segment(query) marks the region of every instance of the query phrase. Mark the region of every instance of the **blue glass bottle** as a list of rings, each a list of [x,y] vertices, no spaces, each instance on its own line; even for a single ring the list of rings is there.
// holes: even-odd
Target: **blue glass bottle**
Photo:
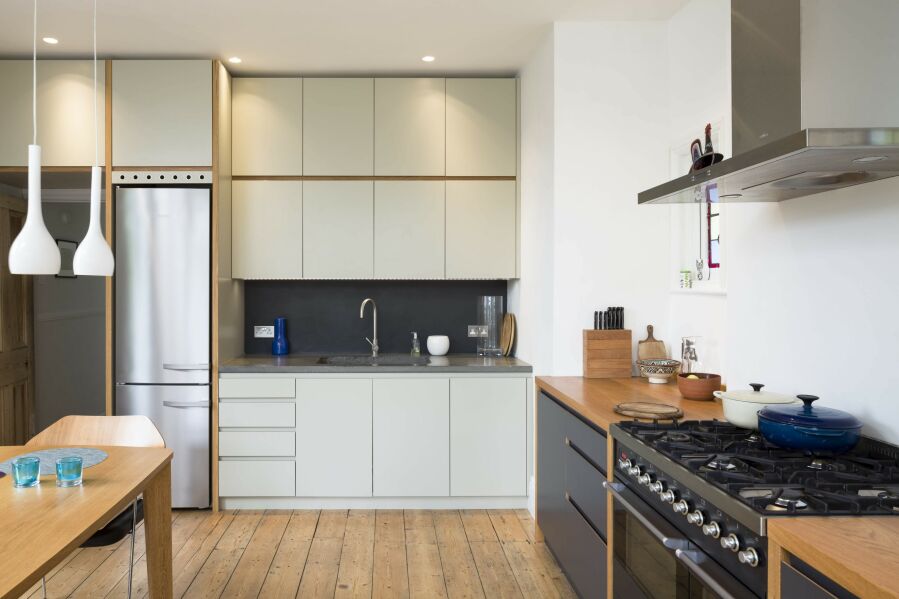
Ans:
[[[272,354],[277,356],[286,355],[289,353],[288,341],[286,335],[286,319],[283,317],[279,317],[275,319],[274,326],[274,338],[272,344]]]

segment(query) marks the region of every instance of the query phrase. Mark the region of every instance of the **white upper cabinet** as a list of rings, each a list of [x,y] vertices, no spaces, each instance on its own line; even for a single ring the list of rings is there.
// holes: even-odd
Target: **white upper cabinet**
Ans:
[[[232,170],[234,175],[279,176],[293,176],[302,175],[302,126],[303,122],[302,101],[303,80],[298,78],[234,78],[232,96]]]
[[[303,174],[328,176],[347,175],[372,175],[374,162],[374,81],[369,78],[305,78],[303,84]]]
[[[240,180],[232,182],[232,277],[238,279],[295,279],[302,277],[303,222],[302,195],[302,181],[278,181]]]
[[[380,78],[375,80],[375,147],[374,151],[375,175],[390,176],[443,176],[445,171],[446,112],[445,80],[428,78]]]
[[[99,131],[99,165],[105,165],[105,61],[98,62],[98,96],[95,100],[92,61],[76,60],[40,60],[37,66],[38,91],[37,95],[38,133],[37,143],[42,147],[42,166],[87,166],[95,164],[95,106],[97,111]],[[27,166],[27,146],[33,142],[32,119],[32,62],[28,60],[0,61],[0,146],[0,166]]]
[[[446,176],[515,176],[517,169],[517,91],[515,79],[446,79]]]
[[[141,166],[211,166],[212,159],[212,63],[207,60],[113,60],[112,101],[113,167]]]
[[[475,180],[471,181],[446,181],[446,278],[457,279],[508,279],[516,277],[516,181]]]
[[[374,276],[378,278],[443,278],[445,261],[445,181],[375,181],[374,234]]]
[[[305,278],[340,279],[358,279],[371,278],[373,274],[373,181],[303,181],[303,272]]]

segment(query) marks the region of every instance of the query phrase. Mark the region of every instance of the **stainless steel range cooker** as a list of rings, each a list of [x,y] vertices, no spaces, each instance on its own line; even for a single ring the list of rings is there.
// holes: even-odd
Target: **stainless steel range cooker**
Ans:
[[[767,566],[766,521],[773,517],[861,515],[882,516],[899,515],[899,448],[866,437],[855,450],[838,456],[809,454],[780,449],[766,442],[758,433],[718,421],[687,421],[676,424],[619,423],[610,427],[615,449],[615,482],[605,483],[613,498],[615,570],[628,574],[614,577],[615,597],[688,598],[708,597],[757,598],[766,596]]]

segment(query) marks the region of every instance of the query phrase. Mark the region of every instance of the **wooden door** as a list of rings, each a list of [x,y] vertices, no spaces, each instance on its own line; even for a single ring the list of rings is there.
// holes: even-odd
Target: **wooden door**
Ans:
[[[13,275],[9,272],[8,261],[9,246],[24,225],[26,204],[23,200],[0,194],[0,445],[24,444],[33,434],[33,399],[34,395],[33,346],[32,280],[30,276]]]

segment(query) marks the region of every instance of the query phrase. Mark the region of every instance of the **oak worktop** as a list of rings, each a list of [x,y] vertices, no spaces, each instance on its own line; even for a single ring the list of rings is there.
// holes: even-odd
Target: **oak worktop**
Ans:
[[[683,409],[685,420],[708,419],[723,419],[722,407],[718,400],[708,401],[685,400],[680,394],[674,381],[663,385],[650,383],[646,379],[637,377],[606,379],[588,379],[581,377],[537,377],[536,384],[548,394],[602,429],[607,431],[610,424],[629,419],[613,411],[616,404],[639,401],[672,405]]]

